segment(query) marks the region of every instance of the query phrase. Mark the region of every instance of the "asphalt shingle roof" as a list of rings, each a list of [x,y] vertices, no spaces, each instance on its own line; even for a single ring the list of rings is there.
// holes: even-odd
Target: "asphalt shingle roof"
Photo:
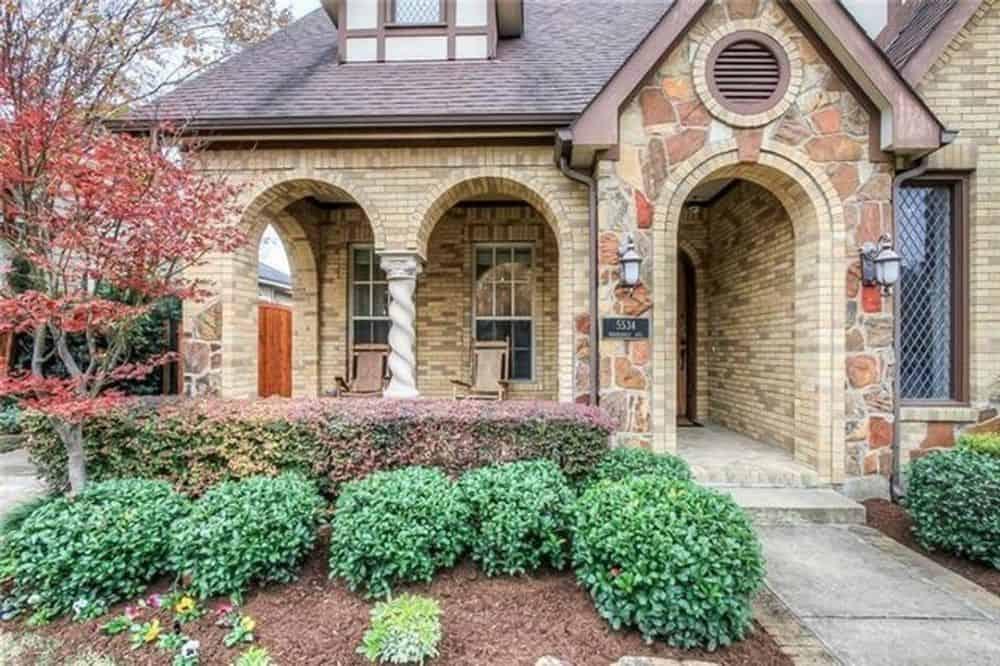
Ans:
[[[903,10],[909,13],[904,19],[897,33],[889,39],[884,50],[887,55],[896,68],[900,69],[905,65],[916,50],[926,41],[947,13],[957,4],[959,0],[913,0],[912,8]]]
[[[322,9],[316,10],[275,35],[172,91],[157,102],[155,111],[160,118],[193,119],[193,124],[239,123],[350,123],[352,118],[441,116],[453,118],[495,115],[574,116],[584,108],[669,8],[671,0],[637,0],[623,4],[604,0],[525,0],[524,36],[500,40],[495,60],[475,61],[338,64],[336,29]]]

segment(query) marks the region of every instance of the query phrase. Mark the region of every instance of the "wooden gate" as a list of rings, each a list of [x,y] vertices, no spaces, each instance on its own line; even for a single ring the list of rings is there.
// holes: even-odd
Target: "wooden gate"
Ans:
[[[272,304],[260,304],[258,315],[258,392],[260,397],[278,396],[291,397],[292,385],[291,358],[292,354],[292,313],[289,308]]]

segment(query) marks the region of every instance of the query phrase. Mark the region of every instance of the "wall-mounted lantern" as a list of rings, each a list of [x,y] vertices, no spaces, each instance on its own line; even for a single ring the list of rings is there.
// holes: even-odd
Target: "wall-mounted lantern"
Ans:
[[[879,285],[884,293],[888,293],[899,279],[901,264],[901,257],[893,248],[892,239],[887,235],[883,235],[877,243],[865,242],[860,251],[862,271],[862,282],[866,285]]]
[[[640,281],[640,269],[643,258],[638,252],[632,235],[628,234],[624,242],[619,248],[619,260],[621,265],[620,282],[622,286],[629,288],[633,288],[639,285]]]

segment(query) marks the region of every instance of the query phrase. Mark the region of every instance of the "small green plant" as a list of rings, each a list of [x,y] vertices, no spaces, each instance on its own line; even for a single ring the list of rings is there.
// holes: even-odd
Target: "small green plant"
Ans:
[[[130,627],[131,637],[131,644],[133,649],[138,649],[144,646],[154,644],[158,642],[163,634],[163,627],[158,619],[154,618],[146,622],[137,623]]]
[[[274,663],[266,649],[259,647],[252,647],[240,655],[233,666],[274,666]]]
[[[985,562],[1000,570],[1000,457],[977,451],[967,444],[960,448],[931,454],[915,461],[909,466],[905,505],[914,522],[914,535],[925,548],[950,552],[967,558]]]
[[[188,501],[174,492],[166,483],[134,479],[126,479],[92,484],[77,497],[52,499],[30,513],[16,529],[4,536],[5,551],[13,558],[14,596],[20,606],[34,610],[36,621],[44,621],[72,611],[77,618],[84,619],[99,616],[113,603],[136,595],[153,579],[167,571],[171,529],[190,510]]]
[[[229,648],[241,643],[251,643],[255,640],[254,631],[256,627],[256,621],[249,616],[244,615],[234,614],[229,631],[223,640],[224,644]]]
[[[296,577],[300,562],[313,547],[323,501],[313,482],[294,474],[286,474],[276,478],[256,477],[237,482],[226,482],[212,489],[195,503],[189,516],[179,523],[174,531],[170,558],[173,570],[190,579],[190,592],[202,598],[241,593],[254,581],[290,582]]]
[[[386,596],[398,582],[429,582],[438,569],[453,566],[465,550],[469,540],[469,509],[453,483],[440,470],[418,467],[410,467],[390,472],[381,472],[344,486],[336,505],[330,545],[330,577],[343,577],[352,591],[364,586],[369,596]]]
[[[584,481],[587,486],[603,481],[617,481],[645,474],[651,474],[674,480],[687,481],[692,479],[691,471],[686,461],[676,456],[668,454],[659,454],[643,449],[632,447],[620,447],[607,451]]]
[[[560,468],[549,460],[537,460],[487,467],[466,473],[458,483],[461,499],[470,507],[472,528],[471,555],[488,576],[522,574],[546,565],[562,570],[568,559],[569,532],[575,496]]]
[[[20,423],[21,413],[19,408],[14,404],[10,404],[4,405],[0,404],[0,435],[16,435],[21,433],[21,427]]]
[[[377,603],[371,613],[371,627],[365,634],[358,652],[372,662],[397,664],[414,663],[423,664],[426,660],[438,656],[437,646],[441,639],[440,608],[435,599],[405,594],[391,600]]]
[[[603,481],[588,489],[578,503],[573,539],[573,562],[579,582],[588,590],[600,614],[616,629],[635,626],[647,640],[662,640],[681,648],[703,647],[712,650],[743,638],[751,626],[751,599],[761,585],[764,572],[761,548],[747,516],[730,497],[691,483],[650,475],[615,482]]]
[[[965,434],[960,437],[957,444],[959,448],[968,450],[979,453],[1000,457],[1000,433],[983,433],[981,434]]]

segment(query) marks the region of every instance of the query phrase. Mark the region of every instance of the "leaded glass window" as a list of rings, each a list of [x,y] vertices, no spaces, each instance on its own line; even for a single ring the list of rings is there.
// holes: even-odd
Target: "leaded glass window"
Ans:
[[[398,24],[415,25],[441,23],[445,20],[442,13],[443,3],[439,0],[393,0],[393,22]]]
[[[950,400],[956,398],[956,296],[957,292],[955,187],[950,184],[922,184],[901,188],[897,224],[897,248],[903,260],[899,285],[900,313],[900,392],[903,400]]]
[[[389,295],[387,278],[378,261],[378,257],[370,246],[354,246],[352,250],[351,283],[351,324],[352,342],[356,344],[387,344],[390,325],[388,310]]]
[[[530,245],[515,244],[511,245],[477,245],[475,251],[475,337],[477,341],[509,341],[511,350],[510,357],[509,378],[513,381],[532,381],[534,374],[534,332],[533,309],[534,284],[533,273],[533,249]]]

